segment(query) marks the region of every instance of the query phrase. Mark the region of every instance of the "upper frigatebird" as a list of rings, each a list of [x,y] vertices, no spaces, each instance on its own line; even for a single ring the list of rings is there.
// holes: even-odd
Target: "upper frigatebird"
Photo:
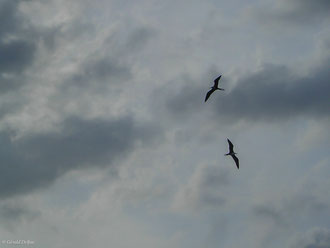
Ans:
[[[232,157],[234,160],[238,169],[239,169],[239,160],[236,156],[235,154],[238,154],[234,152],[233,149],[234,146],[231,141],[227,138],[227,139],[229,146],[229,153],[225,154],[225,156],[229,156],[228,155],[232,156]]]
[[[218,88],[218,84],[220,79],[222,75],[221,75],[214,80],[214,84],[211,88],[207,93],[205,99],[205,103],[207,100],[214,91],[219,90],[223,90],[224,92],[224,89],[220,88]]]

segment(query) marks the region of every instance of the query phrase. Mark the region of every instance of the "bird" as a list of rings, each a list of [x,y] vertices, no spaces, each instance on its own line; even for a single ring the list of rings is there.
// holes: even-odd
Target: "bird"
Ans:
[[[220,79],[222,75],[221,75],[214,80],[214,84],[211,88],[210,86],[211,89],[207,92],[205,99],[205,103],[206,102],[212,93],[217,90],[223,90],[224,92],[224,89],[220,88],[218,88],[218,84]]]
[[[234,152],[233,149],[234,146],[231,141],[227,138],[227,139],[229,146],[229,153],[225,154],[225,156],[229,156],[228,155],[232,156],[232,157],[234,160],[236,164],[238,170],[239,168],[239,160],[236,156],[235,154],[238,154]]]

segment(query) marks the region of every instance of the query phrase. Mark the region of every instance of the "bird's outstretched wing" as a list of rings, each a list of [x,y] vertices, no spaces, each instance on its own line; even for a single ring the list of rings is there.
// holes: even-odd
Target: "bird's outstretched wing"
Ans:
[[[222,75],[221,75],[215,79],[214,82],[214,86],[217,87],[218,87],[218,84],[220,79]]]
[[[239,159],[234,155],[232,155],[232,157],[234,160],[238,169],[239,169]]]
[[[207,101],[210,96],[210,95],[216,90],[212,89],[208,91],[205,98],[205,103]]]
[[[227,139],[229,146],[229,151],[230,153],[233,152],[233,148],[234,146],[231,141],[227,138]]]

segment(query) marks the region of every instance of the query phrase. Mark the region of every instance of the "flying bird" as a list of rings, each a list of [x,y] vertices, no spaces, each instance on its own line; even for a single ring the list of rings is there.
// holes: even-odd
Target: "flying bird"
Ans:
[[[211,89],[207,92],[205,99],[205,103],[206,102],[212,93],[217,90],[223,90],[224,92],[224,89],[220,88],[218,88],[218,84],[220,79],[222,75],[221,75],[214,80],[214,84],[211,88],[210,86]]]
[[[236,156],[235,154],[238,154],[234,152],[233,149],[234,146],[231,141],[227,138],[227,139],[229,146],[229,153],[225,154],[225,156],[229,156],[228,155],[232,156],[232,157],[234,160],[238,169],[239,169],[239,160]]]

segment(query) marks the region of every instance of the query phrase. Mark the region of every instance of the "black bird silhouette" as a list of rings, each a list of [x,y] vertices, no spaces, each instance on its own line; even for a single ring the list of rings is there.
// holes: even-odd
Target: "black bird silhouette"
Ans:
[[[206,102],[212,93],[217,90],[223,90],[224,92],[224,89],[220,88],[218,88],[218,84],[220,79],[222,75],[221,75],[215,79],[214,82],[214,84],[211,88],[210,86],[211,90],[208,91],[205,98],[205,102]]]
[[[227,138],[227,139],[229,146],[229,153],[225,154],[225,156],[229,156],[228,155],[232,156],[232,157],[234,160],[238,169],[239,169],[239,160],[236,156],[235,154],[238,154],[234,152],[233,149],[234,146],[231,141]]]

